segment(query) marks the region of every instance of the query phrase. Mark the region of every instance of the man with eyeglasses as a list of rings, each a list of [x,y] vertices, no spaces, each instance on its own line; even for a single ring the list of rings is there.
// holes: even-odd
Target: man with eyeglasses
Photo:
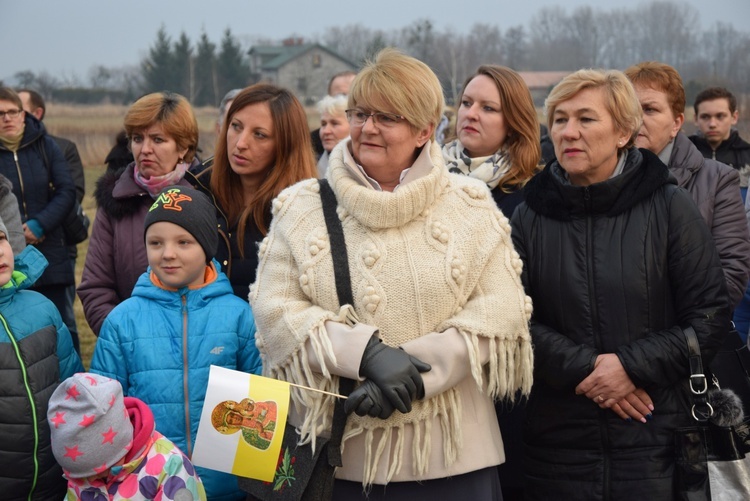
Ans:
[[[65,240],[62,224],[65,218],[72,210],[75,202],[76,190],[66,161],[57,143],[48,135],[44,126],[35,116],[24,112],[22,100],[14,90],[7,87],[0,87],[0,173],[12,183],[12,191],[16,198],[21,217],[26,244],[35,246],[46,258],[48,266],[33,286],[33,290],[37,291],[53,302],[60,312],[64,322],[68,325],[69,321],[65,316],[72,317],[73,327],[75,320],[71,303],[67,298],[68,288],[75,285],[74,267]]]

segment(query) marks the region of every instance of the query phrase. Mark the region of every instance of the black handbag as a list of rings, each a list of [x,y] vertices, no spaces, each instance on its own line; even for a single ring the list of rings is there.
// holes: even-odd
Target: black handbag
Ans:
[[[65,241],[66,245],[72,246],[87,240],[89,234],[90,220],[83,210],[82,206],[76,201],[72,210],[66,217],[61,225],[63,229]]]
[[[86,240],[89,234],[90,220],[77,200],[74,200],[74,204],[72,208],[60,225],[63,230],[65,242],[66,245],[73,246]],[[48,172],[50,199],[55,192],[55,188],[51,181],[52,175],[43,140],[39,142],[43,162]]]
[[[716,375],[711,378],[713,388],[709,388],[709,380],[704,371],[698,340],[693,328],[689,327],[683,330],[688,345],[690,372],[689,386],[692,397],[691,417],[697,422],[695,426],[679,428],[675,431],[675,491],[676,499],[688,501],[750,499],[750,459],[745,456],[750,450],[741,436],[741,430],[746,428],[742,411],[742,404],[733,392],[720,389]]]
[[[293,426],[287,423],[285,430],[275,478],[272,483],[251,479],[239,478],[239,487],[248,494],[247,501],[326,501],[332,498],[335,469],[342,466],[341,444],[347,417],[344,411],[344,399],[336,399],[330,438],[316,437],[316,447],[314,453],[311,444],[298,445],[299,436]],[[353,304],[353,300],[347,253],[342,225],[336,212],[337,203],[334,192],[326,180],[319,180],[320,192],[325,220],[332,249],[337,249],[332,253],[335,282],[340,305]],[[348,396],[354,388],[354,380],[340,377],[339,394]]]
[[[710,364],[710,371],[721,383],[721,388],[728,388],[735,392],[742,399],[745,416],[750,417],[750,351],[737,330],[733,328],[728,334],[723,344]]]

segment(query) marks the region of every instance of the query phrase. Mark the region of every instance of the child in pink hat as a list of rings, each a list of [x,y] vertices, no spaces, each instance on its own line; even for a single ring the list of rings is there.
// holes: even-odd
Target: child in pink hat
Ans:
[[[67,500],[186,501],[206,500],[205,490],[189,459],[169,440],[156,431],[152,412],[147,405],[137,398],[123,397],[122,388],[118,381],[92,373],[78,373],[63,381],[51,396],[47,416],[50,427],[53,454],[62,467],[68,483]]]

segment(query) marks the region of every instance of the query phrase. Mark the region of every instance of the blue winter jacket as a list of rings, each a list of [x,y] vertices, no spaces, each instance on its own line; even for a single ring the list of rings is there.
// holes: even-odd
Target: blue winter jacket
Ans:
[[[45,257],[34,246],[27,246],[15,259],[15,270],[10,281],[0,287],[0,494],[3,500],[38,500],[61,499],[65,496],[66,483],[62,476],[62,471],[52,454],[47,416],[48,400],[61,381],[84,369],[73,347],[71,336],[53,303],[37,292],[26,290],[42,273],[47,265]]]
[[[214,365],[255,374],[261,373],[261,360],[255,345],[255,324],[249,305],[234,295],[227,277],[219,271],[215,279],[197,289],[167,290],[158,286],[150,279],[150,267],[138,280],[131,297],[114,308],[103,323],[92,360],[90,371],[119,380],[126,395],[139,398],[148,404],[153,411],[157,429],[191,458],[206,390],[210,366]],[[212,470],[197,468],[210,500],[238,500],[246,498],[238,487],[236,477]],[[214,270],[219,270],[218,262],[213,261]]]

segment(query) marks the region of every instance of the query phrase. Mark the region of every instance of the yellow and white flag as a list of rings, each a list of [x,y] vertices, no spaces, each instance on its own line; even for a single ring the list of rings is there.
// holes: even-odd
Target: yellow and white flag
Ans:
[[[289,383],[211,365],[208,384],[197,435],[192,461],[195,465],[268,482],[273,481],[280,453],[288,411],[290,395]]]

